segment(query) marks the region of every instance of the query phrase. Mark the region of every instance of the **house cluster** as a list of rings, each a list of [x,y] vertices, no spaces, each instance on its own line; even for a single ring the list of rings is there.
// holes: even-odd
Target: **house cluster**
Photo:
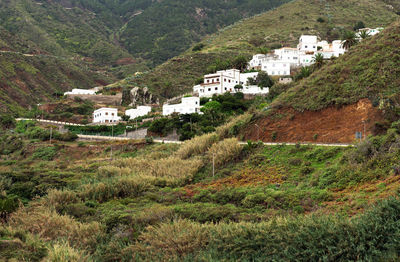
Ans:
[[[218,71],[213,74],[209,74],[204,76],[204,82],[201,84],[193,87],[193,92],[200,97],[211,97],[216,94],[216,95],[220,95],[228,92],[230,93],[241,92],[245,94],[254,95],[267,94],[269,91],[269,87],[265,87],[263,88],[256,85],[251,85],[251,79],[254,80],[257,78],[259,72],[243,73],[236,69],[232,69],[228,70]]]
[[[118,109],[114,108],[102,108],[95,110],[93,113],[93,123],[116,123],[120,121],[121,119],[122,118],[118,116]],[[129,116],[131,120],[141,116],[144,116],[151,112],[151,107],[149,106],[139,106],[135,109],[132,109],[126,110],[125,115]]]
[[[271,53],[267,54],[255,54],[249,64],[249,68],[265,71],[272,76],[289,76],[291,73],[291,69],[302,66],[308,66],[314,63],[315,54],[322,54],[325,59],[329,59],[334,56],[337,57],[345,53],[345,49],[343,47],[343,41],[339,40],[336,40],[331,43],[325,41],[319,41],[317,36],[313,35],[301,35],[297,48],[285,47],[275,50]]]

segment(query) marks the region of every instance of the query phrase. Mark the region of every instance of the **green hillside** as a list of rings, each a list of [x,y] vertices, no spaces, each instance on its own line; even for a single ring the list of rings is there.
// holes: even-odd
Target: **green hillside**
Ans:
[[[299,111],[310,110],[318,110],[333,105],[340,106],[346,104],[354,103],[363,98],[369,98],[373,103],[388,112],[399,114],[400,102],[399,98],[400,88],[400,21],[393,24],[380,34],[365,40],[350,49],[349,52],[335,60],[330,62],[319,70],[315,71],[312,75],[299,83],[278,98],[274,104],[278,104],[292,107]]]
[[[122,48],[110,41],[109,37],[112,32],[95,14],[78,8],[66,8],[59,4],[54,2],[37,2],[29,0],[17,0],[15,1],[2,1],[0,4],[0,23],[6,30],[22,39],[28,40],[41,48],[45,52],[52,55],[68,57],[75,56],[88,57],[94,59],[95,62],[102,65],[115,63],[118,59],[132,57],[129,53]]]
[[[25,112],[29,107],[55,98],[54,95],[62,93],[75,88],[89,88],[109,83],[114,79],[92,71],[86,65],[69,60],[43,55],[31,56],[15,53],[0,53],[0,111],[6,111],[16,113]]]
[[[145,76],[141,83],[150,86],[155,92],[164,93],[169,90],[168,94],[174,93],[174,89],[181,91],[190,91],[195,80],[203,75],[209,65],[215,58],[228,59],[240,54],[251,55],[257,52],[260,47],[274,48],[283,45],[294,46],[298,41],[299,35],[308,33],[317,34],[322,38],[331,40],[340,38],[344,29],[351,30],[358,21],[363,21],[366,26],[371,27],[386,26],[396,20],[397,16],[394,10],[390,8],[380,0],[368,0],[330,1],[296,0],[273,10],[239,22],[220,31],[201,42],[205,47],[200,51],[194,52],[190,50],[183,54],[159,66]],[[181,61],[190,61],[191,66],[181,65]],[[318,18],[322,18],[324,22],[317,22]],[[184,76],[186,72],[192,72],[189,76]],[[161,74],[163,77],[158,78]]]

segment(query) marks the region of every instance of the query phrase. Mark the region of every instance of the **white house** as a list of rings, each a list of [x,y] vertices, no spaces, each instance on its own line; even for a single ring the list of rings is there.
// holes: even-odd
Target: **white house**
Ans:
[[[264,62],[263,61],[261,70],[265,72],[267,72],[268,75],[273,76],[281,76],[290,75],[291,73],[291,64],[288,62],[283,61],[279,60],[268,60]]]
[[[121,119],[118,115],[118,109],[114,108],[101,108],[99,109],[94,111],[93,116],[93,123],[115,123],[120,121]]]
[[[200,108],[200,98],[198,97],[186,97],[182,98],[182,102],[179,104],[171,104],[173,105],[165,104],[163,106],[163,115],[165,116],[170,115],[174,113],[182,114],[186,114],[201,113]]]
[[[227,92],[235,92],[234,87],[240,84],[240,71],[235,69],[219,71],[214,74],[209,74],[204,76],[204,83],[194,87],[194,93],[198,93],[199,97],[210,97],[216,94],[223,94]]]
[[[299,40],[298,48],[297,49],[302,52],[315,52],[317,51],[318,41],[318,37],[314,35],[302,35]]]
[[[269,93],[269,87],[264,87],[262,88],[256,85],[251,85],[249,86],[245,85],[247,86],[243,86],[243,89],[239,91],[246,95],[265,95]]]
[[[94,95],[97,93],[93,90],[81,89],[73,89],[73,90],[69,92],[65,92],[64,95]]]
[[[298,66],[299,62],[299,50],[296,48],[285,47],[278,49],[274,50],[275,55],[277,55],[277,59],[283,62],[289,63],[290,64],[294,66]]]
[[[144,116],[151,112],[152,108],[149,106],[139,106],[135,109],[130,109],[125,111],[125,115],[130,116],[130,119],[134,119],[138,117]]]
[[[236,69],[232,69],[228,70],[220,71],[214,74],[204,75],[204,83],[193,87],[193,91],[201,97],[212,97],[214,94],[219,95],[229,92],[230,93],[243,92],[247,90],[251,90],[250,92],[256,94],[256,89],[253,87],[250,88],[250,83],[248,83],[249,78],[257,78],[259,72],[241,73]],[[266,90],[270,89],[257,89],[259,92],[259,94],[265,94]],[[236,90],[234,86],[242,85],[244,89],[240,90]]]
[[[366,31],[369,36],[373,36],[379,33],[385,29],[381,27],[373,29],[369,28],[365,28],[359,29],[357,33],[356,34],[357,37],[360,38],[360,35],[362,31]]]

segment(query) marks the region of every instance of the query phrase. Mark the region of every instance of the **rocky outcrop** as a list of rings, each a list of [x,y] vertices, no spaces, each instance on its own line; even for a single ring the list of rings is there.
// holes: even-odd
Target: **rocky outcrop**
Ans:
[[[131,96],[131,103],[128,105],[134,107],[140,105],[153,104],[157,104],[159,103],[159,99],[151,93],[147,87],[142,88],[138,87],[133,87],[130,92]]]

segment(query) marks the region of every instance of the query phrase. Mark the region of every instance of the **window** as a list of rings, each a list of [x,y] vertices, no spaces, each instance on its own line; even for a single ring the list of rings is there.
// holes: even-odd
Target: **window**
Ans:
[[[218,87],[215,87],[216,92],[218,89]]]
[[[226,86],[225,89],[224,87],[225,91],[227,90]]]
[[[207,83],[209,83],[209,80],[207,80]]]
[[[272,71],[272,75],[276,74],[274,73],[276,72]]]
[[[211,88],[208,88],[208,91],[211,91]]]
[[[224,82],[226,82],[226,79],[224,77]]]
[[[231,81],[232,80],[228,80],[229,84]]]
[[[114,116],[114,113],[110,114],[113,116]]]
[[[106,112],[105,115],[108,115],[108,112]]]

